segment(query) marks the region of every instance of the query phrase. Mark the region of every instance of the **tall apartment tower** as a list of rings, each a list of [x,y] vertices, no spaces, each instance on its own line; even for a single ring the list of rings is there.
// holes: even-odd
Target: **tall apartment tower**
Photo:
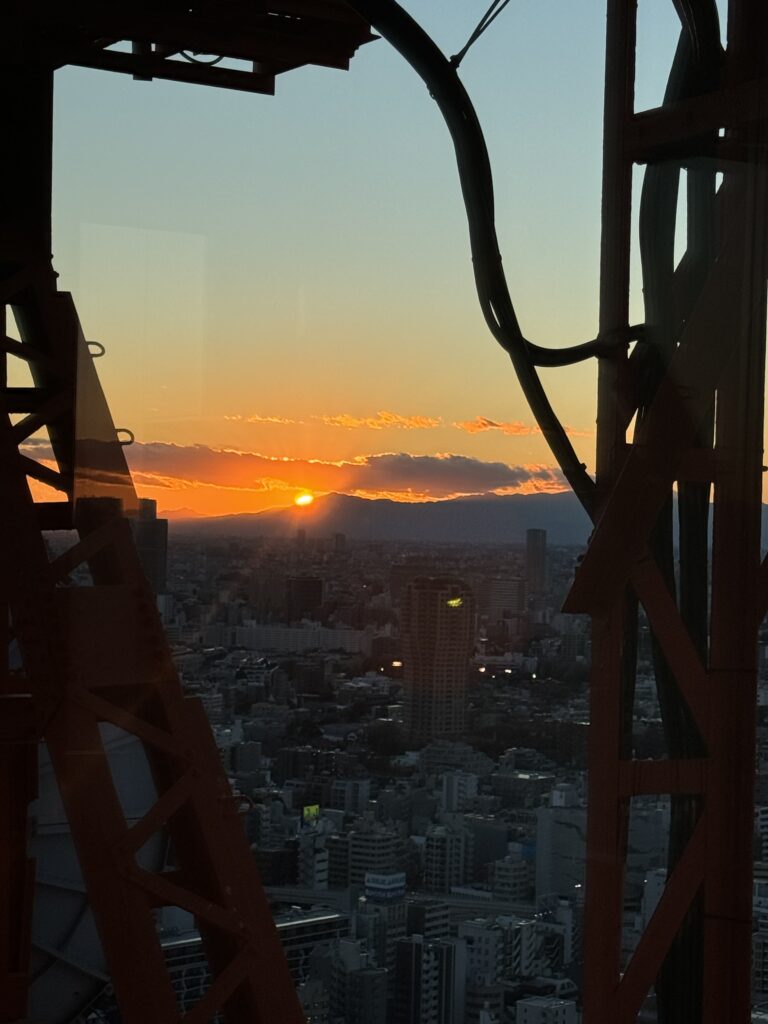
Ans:
[[[529,596],[543,594],[546,587],[546,558],[547,536],[545,529],[527,529],[526,534],[526,565],[527,591]]]
[[[141,498],[139,502],[138,514],[131,522],[136,549],[144,572],[155,594],[166,594],[167,587],[168,519],[158,518],[156,500]]]
[[[401,617],[404,670],[405,725],[411,741],[425,743],[436,737],[462,734],[465,723],[467,664],[472,650],[474,627],[474,602],[471,591],[462,581],[452,577],[417,577],[409,583],[404,593]]]
[[[418,934],[398,941],[396,951],[396,975],[395,1024],[463,1024],[465,1017],[466,993],[466,943],[460,939],[428,940]]]

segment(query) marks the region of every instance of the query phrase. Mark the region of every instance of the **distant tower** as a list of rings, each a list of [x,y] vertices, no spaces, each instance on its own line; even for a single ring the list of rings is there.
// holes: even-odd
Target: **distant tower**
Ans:
[[[526,580],[518,577],[495,577],[482,580],[477,589],[477,610],[480,617],[485,619],[489,634],[494,639],[501,637],[508,639],[519,634],[526,608]]]
[[[461,734],[465,723],[466,686],[467,667],[473,644],[474,618],[474,601],[470,590],[462,581],[449,577],[417,577],[406,587],[401,616],[404,670],[405,722],[410,738],[422,744],[438,736]]]
[[[168,519],[158,519],[156,501],[149,499],[139,499],[138,516],[131,521],[138,555],[145,574],[155,594],[167,594],[167,565]]]
[[[529,596],[543,594],[546,588],[546,558],[547,536],[545,529],[529,529],[526,533],[526,563],[527,591]]]

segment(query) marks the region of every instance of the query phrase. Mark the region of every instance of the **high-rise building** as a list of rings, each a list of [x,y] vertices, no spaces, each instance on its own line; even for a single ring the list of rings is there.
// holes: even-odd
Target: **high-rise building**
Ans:
[[[526,581],[519,577],[497,577],[483,579],[477,589],[477,614],[484,620],[490,636],[503,636],[508,639],[519,634],[526,608]]]
[[[464,729],[465,717],[467,667],[472,648],[474,624],[474,602],[470,589],[461,581],[451,577],[418,577],[409,583],[404,594],[401,621],[403,645],[405,725],[412,742],[425,743],[437,736],[460,735]]]
[[[362,816],[366,809],[370,796],[370,780],[365,778],[361,779],[352,779],[336,778],[331,782],[330,791],[329,806],[357,816]]]
[[[488,869],[491,888],[493,896],[517,902],[523,902],[529,898],[534,874],[532,867],[520,854],[514,855],[510,854],[500,860],[496,860],[490,864]]]
[[[391,990],[394,979],[396,943],[406,936],[406,904],[404,899],[406,880],[405,873],[393,873],[385,874],[367,873],[365,880],[365,897],[359,898],[355,916],[355,936],[359,939],[365,939],[369,949],[375,953],[377,966],[388,968],[388,984]]]
[[[425,868],[424,879],[426,888],[435,892],[450,893],[452,886],[461,886],[469,880],[472,867],[472,836],[470,830],[463,828],[454,828],[444,825],[431,825],[427,831],[425,845]]]
[[[319,979],[312,979],[299,986],[297,992],[308,1024],[330,1024],[330,1001],[328,991]]]
[[[467,981],[474,987],[494,985],[504,977],[506,968],[506,946],[507,940],[504,927],[496,919],[480,919],[461,921],[458,930],[458,936],[466,941],[467,949]]]
[[[329,1016],[332,1021],[343,1021],[347,1024],[386,1024],[387,988],[387,972],[385,968],[377,967],[363,941],[350,938],[340,938],[316,948],[310,959],[309,973],[311,978],[320,980],[329,994]]]
[[[348,833],[339,833],[328,836],[326,846],[328,853],[328,875],[330,888],[347,888],[349,884],[350,850],[350,842]]]
[[[537,808],[536,867],[536,895],[538,899],[551,895],[568,897],[573,895],[576,886],[583,885],[585,876],[586,838],[586,810],[574,788],[563,785],[555,787],[551,795],[549,806]]]
[[[502,928],[490,922],[462,922],[459,927],[459,937],[465,939],[467,951],[467,974],[465,1024],[493,1024],[498,1024],[502,1020],[504,1008],[504,982],[502,978],[505,966],[504,947],[505,936]]]
[[[325,842],[325,836],[311,829],[307,829],[297,836],[297,881],[300,886],[313,890],[327,889],[329,884],[329,857]]]
[[[349,982],[346,1020],[351,1024],[386,1024],[387,1014],[388,973],[385,968],[366,967],[352,972]]]
[[[419,898],[410,900],[407,905],[407,919],[406,926],[408,936],[419,934],[427,939],[447,938],[450,933],[450,909],[448,905],[436,899],[429,899]]]
[[[326,845],[329,856],[329,884],[331,888],[363,885],[367,873],[376,873],[385,874],[395,871],[398,847],[398,836],[396,830],[362,818],[353,830],[346,833],[329,835]]]
[[[138,513],[131,523],[137,553],[146,577],[155,594],[164,594],[167,590],[168,519],[157,519],[157,506],[155,500],[141,498],[139,502]]]
[[[395,830],[381,825],[362,820],[349,834],[349,885],[363,886],[367,873],[387,873],[395,870],[397,859],[398,836]]]
[[[428,940],[419,934],[397,942],[395,1017],[396,1024],[463,1024],[466,994],[466,945],[460,939]]]
[[[295,983],[304,981],[308,976],[309,961],[312,951],[324,943],[331,943],[336,939],[348,937],[350,933],[350,920],[347,915],[335,911],[319,910],[293,911],[275,918],[276,926],[292,977]]]
[[[546,558],[547,536],[546,529],[528,529],[526,533],[526,567],[527,591],[529,596],[536,596],[544,593],[546,586]]]
[[[534,918],[521,918],[514,915],[497,916],[496,920],[505,931],[505,970],[508,976],[530,978],[539,975],[549,975],[562,968],[563,958],[563,943],[562,926]]]
[[[441,803],[442,810],[446,812],[458,812],[466,810],[468,804],[477,797],[478,789],[478,776],[470,773],[456,771],[447,773],[442,776]]]

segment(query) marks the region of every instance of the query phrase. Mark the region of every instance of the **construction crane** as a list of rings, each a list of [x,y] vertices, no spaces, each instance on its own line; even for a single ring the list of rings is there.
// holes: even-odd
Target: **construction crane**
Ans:
[[[43,736],[54,760],[125,1021],[176,1019],[151,918],[151,906],[168,902],[189,908],[198,920],[216,981],[187,1021],[204,1021],[219,1007],[234,1021],[301,1020],[268,917],[200,711],[182,698],[131,544],[125,516],[136,505],[133,487],[70,300],[56,292],[50,261],[50,130],[53,69],[65,63],[265,93],[275,74],[305,62],[343,66],[373,27],[400,51],[427,83],[453,136],[467,211],[478,296],[491,333],[508,352],[543,434],[596,526],[566,606],[593,619],[584,1007],[586,1024],[634,1021],[652,987],[664,1024],[746,1024],[750,1015],[751,892],[757,630],[768,606],[768,566],[760,560],[766,290],[766,159],[768,136],[768,11],[761,0],[730,0],[724,35],[714,0],[672,0],[682,27],[663,105],[653,111],[634,110],[637,0],[607,0],[600,322],[593,340],[548,351],[522,335],[502,270],[494,226],[490,165],[476,115],[451,61],[393,0],[257,4],[219,1],[196,6],[81,3],[60,13],[43,4],[11,9],[0,80],[19,160],[4,162],[0,209],[3,302],[14,310],[23,340],[4,339],[5,353],[29,362],[36,387],[4,390],[8,423],[3,423],[3,582],[13,638],[24,656],[24,673],[7,673],[2,695],[2,884],[6,912],[0,956],[8,1021],[23,1016],[32,871],[26,852],[26,808],[34,793],[34,748]],[[662,898],[628,964],[622,963],[623,881],[631,800],[644,794],[670,795],[669,875]],[[565,366],[594,357],[598,364],[597,454],[594,480],[577,458],[538,377],[537,366]],[[127,829],[111,790],[97,726],[105,720],[137,735],[146,746],[159,792],[156,805],[139,824]],[[632,733],[638,613],[641,607],[653,632],[657,688],[667,747],[666,758],[646,762],[633,758]],[[646,315],[641,325],[629,322],[629,270],[632,239],[632,169],[646,165],[639,212]],[[159,827],[169,831],[177,870],[163,875],[142,869],[136,852]],[[18,447],[42,425],[49,430],[58,468],[32,463]],[[80,539],[71,552],[50,564],[40,531],[75,527]],[[677,200],[683,170],[687,179],[687,252],[678,264],[673,257]],[[32,504],[27,475],[64,491],[67,501]],[[57,587],[80,562],[88,562],[94,588]],[[139,652],[125,650],[120,615],[149,641]],[[252,62],[247,71],[220,66],[220,55]],[[675,566],[673,516],[679,517],[679,560]],[[100,829],[87,819],[96,793]]]

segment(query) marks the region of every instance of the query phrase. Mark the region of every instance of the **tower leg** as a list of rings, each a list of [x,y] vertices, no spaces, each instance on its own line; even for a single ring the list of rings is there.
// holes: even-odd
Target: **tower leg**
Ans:
[[[129,519],[137,504],[131,477],[70,296],[57,292],[50,261],[51,72],[21,70],[0,76],[0,103],[8,108],[19,159],[3,161],[0,171],[0,303],[14,315],[22,339],[3,338],[0,423],[0,542],[5,630],[10,625],[20,666],[0,678],[0,708],[15,700],[23,711],[3,717],[0,726],[0,911],[0,1003],[8,1021],[23,1017],[29,944],[32,870],[26,859],[26,808],[34,793],[38,736],[47,744],[124,1024],[177,1024],[181,1014],[156,927],[156,908],[178,906],[193,914],[212,975],[211,987],[184,1017],[187,1024],[206,1024],[218,1012],[231,1024],[302,1024],[303,1016],[232,794],[201,704],[183,695],[152,593],[140,566]],[[100,729],[105,722],[133,736],[142,744],[157,797],[139,820],[126,818]],[[43,530],[74,530],[78,539],[65,554],[50,558]],[[5,369],[10,356],[26,361],[34,379],[32,387],[10,387]],[[148,864],[143,848],[159,838],[169,851],[165,869]],[[32,501],[30,478],[60,491],[60,501]],[[45,427],[51,444],[39,462],[27,441]],[[76,586],[71,574],[83,565],[90,583]]]

